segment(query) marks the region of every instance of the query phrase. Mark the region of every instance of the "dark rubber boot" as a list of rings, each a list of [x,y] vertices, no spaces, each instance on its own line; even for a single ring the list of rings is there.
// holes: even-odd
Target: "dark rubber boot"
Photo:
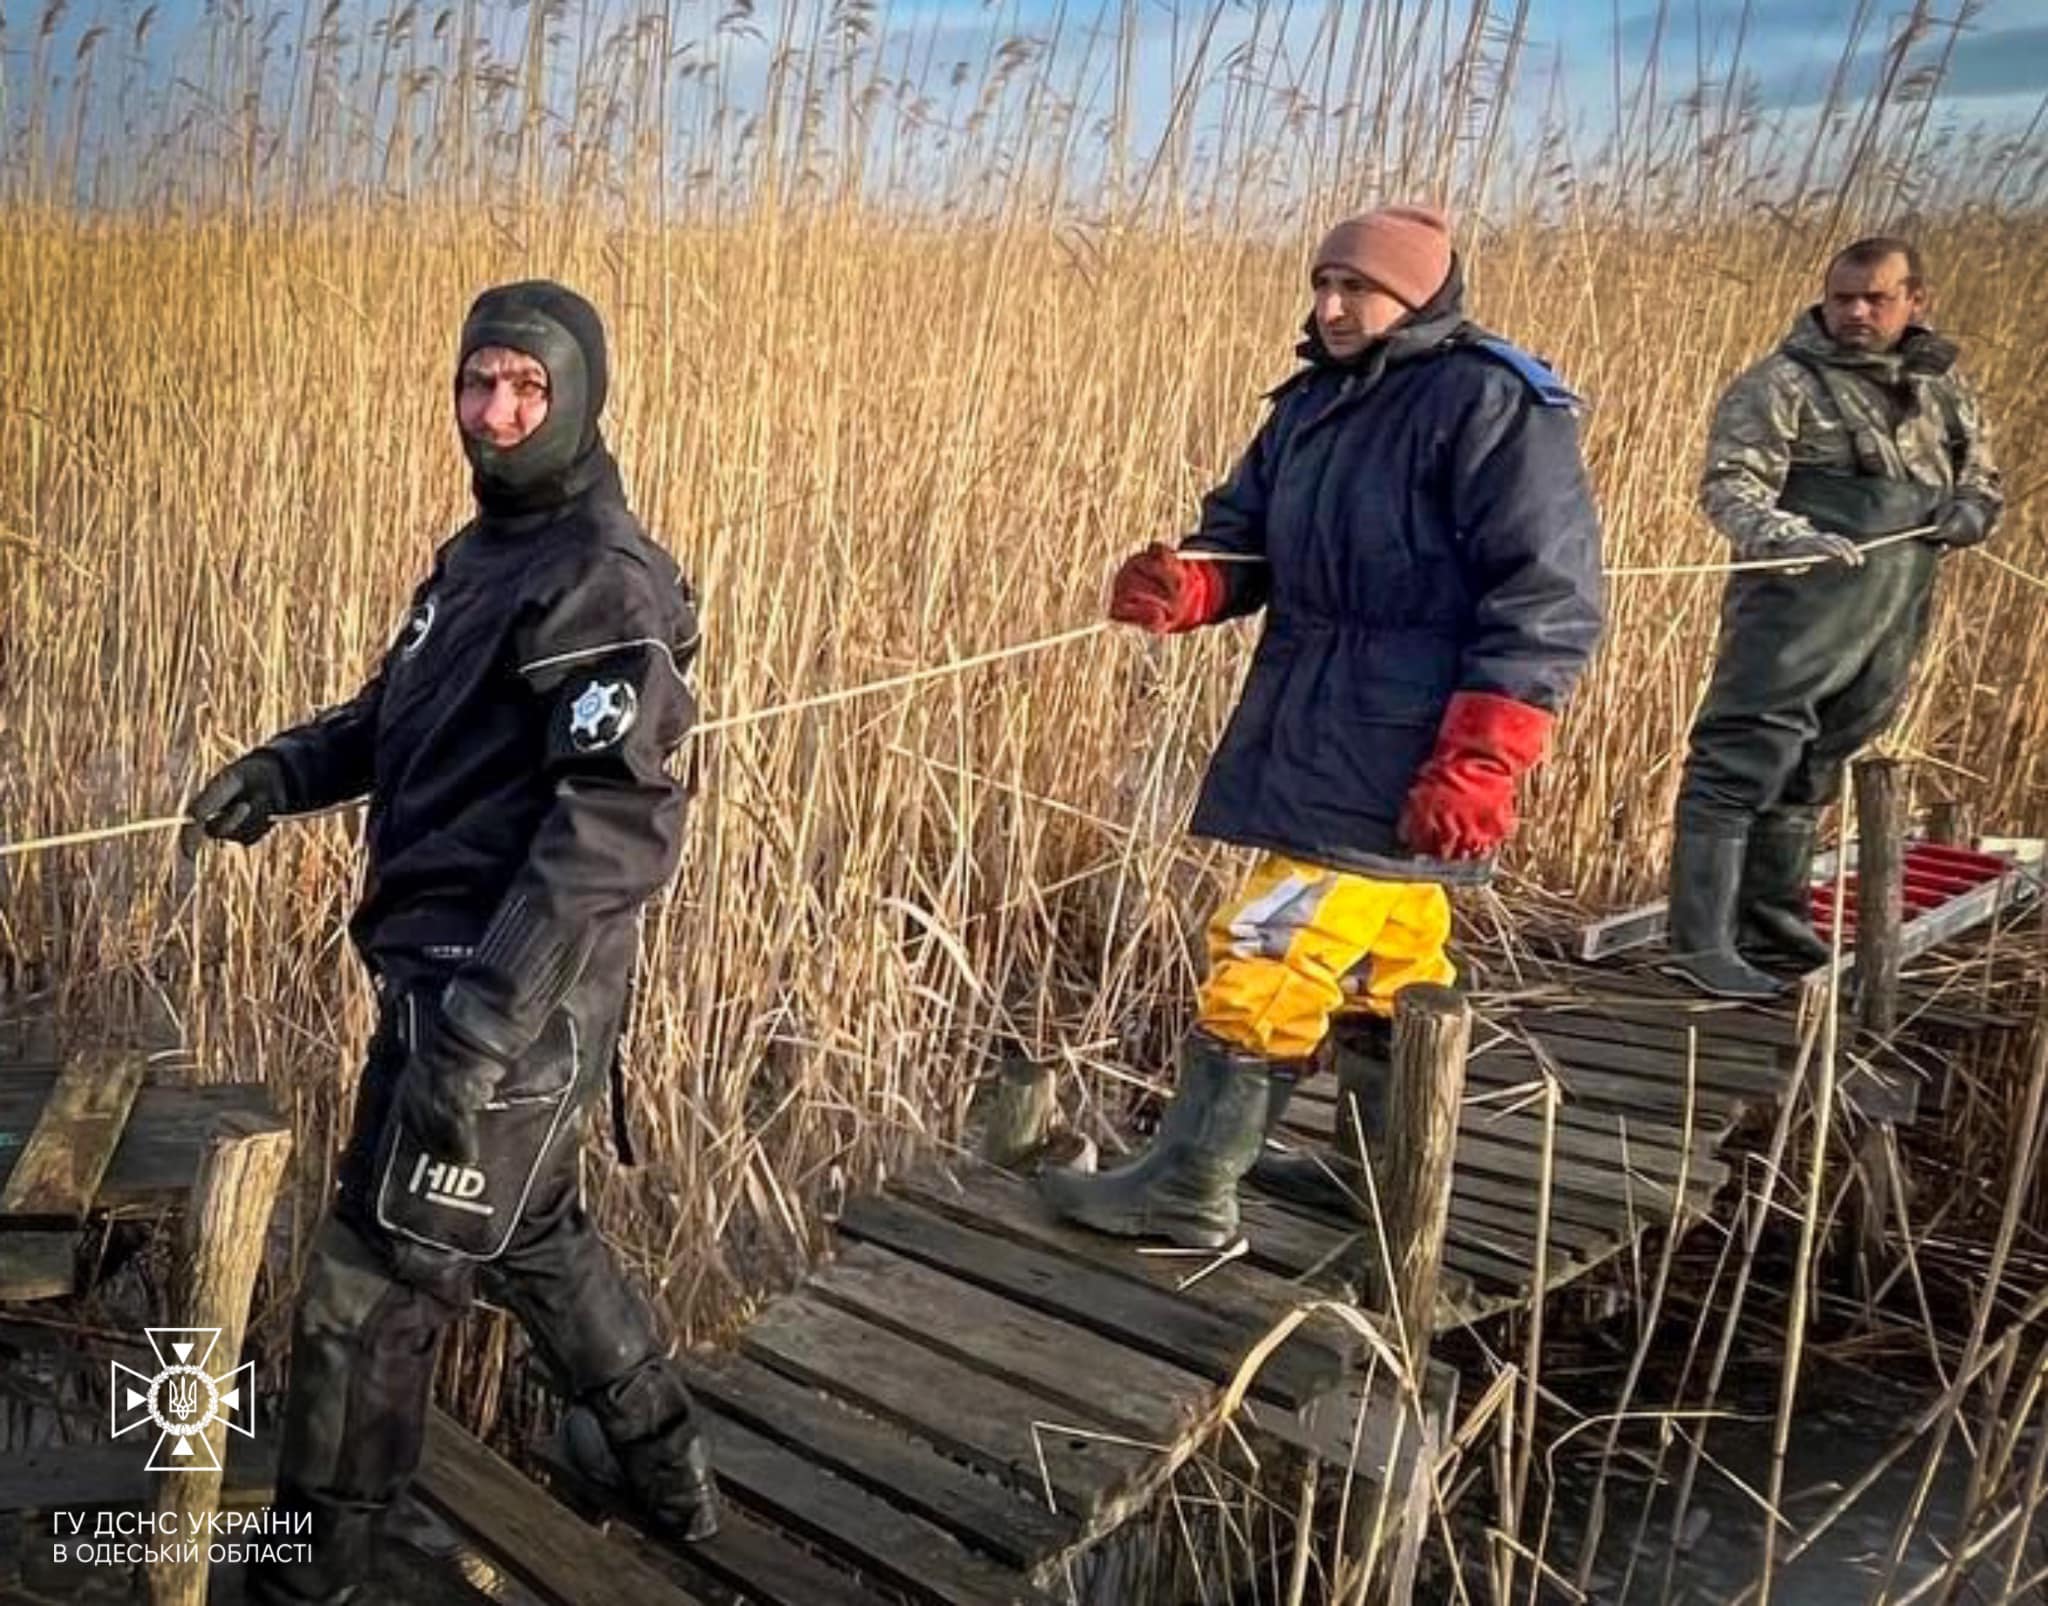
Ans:
[[[1739,907],[1740,949],[1763,960],[1790,963],[1807,970],[1828,963],[1832,956],[1830,945],[1816,930],[1812,920],[1811,879],[1818,825],[1814,812],[1775,810],[1757,817],[1748,840]]]
[[[570,1192],[543,1216],[544,1227],[501,1265],[499,1290],[536,1342],[563,1397],[588,1417],[606,1443],[606,1461],[619,1480],[619,1500],[664,1540],[694,1543],[717,1532],[717,1493],[708,1447],[682,1370],[666,1353],[657,1316],[641,1290],[626,1278]]]
[[[1368,1194],[1362,1168],[1384,1139],[1387,1096],[1391,1078],[1391,1023],[1379,1016],[1338,1016],[1331,1027],[1331,1053],[1339,1091],[1333,1144],[1324,1153],[1263,1154],[1252,1170],[1252,1180],[1268,1192],[1290,1202],[1324,1212],[1357,1215],[1364,1213]]]
[[[658,1536],[687,1544],[707,1540],[718,1532],[718,1497],[709,1444],[696,1421],[693,1402],[673,1361],[663,1358],[650,1361],[624,1379],[587,1397],[583,1406],[603,1435],[622,1480],[622,1493],[642,1512]]]
[[[245,1576],[242,1598],[246,1606],[345,1606],[366,1599],[386,1513],[384,1504],[353,1506],[280,1484],[273,1505],[277,1511],[310,1516],[311,1559],[300,1559],[295,1545],[273,1547],[294,1557],[289,1562],[274,1559],[249,1569]]]
[[[1745,834],[1714,834],[1681,823],[1673,845],[1669,902],[1668,959],[1660,968],[1687,981],[1706,994],[1719,998],[1761,1001],[1780,997],[1784,984],[1746,962],[1734,946],[1736,908],[1746,852]]]
[[[680,1460],[665,1448],[658,1469],[632,1468],[633,1447],[616,1451],[597,1411],[580,1403],[565,1413],[558,1436],[559,1451],[580,1476],[604,1492],[611,1501],[635,1513],[653,1536],[675,1543],[694,1544],[708,1540],[718,1533],[718,1499],[708,1443],[700,1433],[692,1433],[687,1454]]]
[[[1272,1087],[1271,1063],[1196,1029],[1183,1043],[1176,1093],[1148,1149],[1135,1160],[1109,1173],[1093,1174],[1064,1169],[1049,1170],[1040,1177],[1040,1192],[1058,1214],[1115,1237],[1163,1238],[1189,1248],[1219,1249],[1234,1241],[1240,1227],[1235,1185],[1256,1160],[1263,1140]]]
[[[349,1223],[331,1214],[318,1229],[297,1304],[274,1511],[306,1522],[303,1544],[273,1546],[246,1574],[243,1597],[254,1606],[338,1606],[367,1594],[386,1515],[404,1491],[418,1462],[439,1338],[465,1300],[460,1271],[436,1290],[395,1279],[388,1261]]]

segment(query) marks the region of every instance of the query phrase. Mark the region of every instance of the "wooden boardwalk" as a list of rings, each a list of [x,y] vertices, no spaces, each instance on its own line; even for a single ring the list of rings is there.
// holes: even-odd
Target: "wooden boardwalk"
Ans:
[[[1134,1535],[1148,1529],[1156,1499],[1219,1423],[1219,1400],[1261,1338],[1302,1301],[1304,1290],[1270,1270],[1238,1260],[1182,1287],[1201,1262],[1140,1255],[1048,1220],[1025,1180],[973,1164],[900,1182],[847,1208],[832,1261],[749,1325],[734,1351],[687,1357],[688,1377],[705,1409],[724,1484],[746,1523],[769,1524],[848,1576],[839,1593],[749,1574],[722,1552],[727,1536],[690,1553],[688,1564],[759,1602],[889,1599],[931,1603],[1133,1599]],[[1368,1497],[1410,1473],[1425,1425],[1357,1371],[1345,1329],[1332,1323],[1300,1333],[1248,1377],[1234,1429],[1274,1473],[1311,1456],[1342,1466],[1357,1413],[1366,1413],[1359,1477]],[[1454,1391],[1450,1373],[1433,1367],[1429,1432],[1441,1434]]]
[[[1304,1298],[1304,1288],[1263,1265],[1233,1261],[1186,1285],[1200,1263],[1143,1256],[1045,1219],[1027,1182],[983,1166],[900,1181],[848,1208],[830,1261],[751,1324],[734,1349],[686,1356],[731,1506],[717,1538],[678,1555],[608,1515],[546,1444],[526,1447],[548,1488],[437,1416],[415,1495],[457,1539],[454,1562],[430,1589],[414,1557],[397,1588],[408,1601],[470,1601],[462,1574],[511,1582],[489,1595],[544,1606],[750,1602],[760,1606],[930,1606],[1145,1599],[1159,1571],[1157,1520],[1180,1527],[1159,1498],[1224,1418],[1224,1396],[1258,1342]],[[1327,1321],[1300,1333],[1245,1376],[1229,1439],[1294,1487],[1304,1457],[1345,1467],[1359,1414],[1366,1420],[1355,1462],[1364,1499],[1406,1488],[1425,1438],[1443,1433],[1455,1389],[1448,1369],[1432,1367],[1426,1420],[1398,1403],[1387,1375],[1360,1372],[1350,1329]],[[15,1304],[61,1297],[91,1220],[182,1212],[210,1137],[224,1127],[273,1122],[260,1087],[191,1088],[137,1077],[125,1130],[95,1131],[101,1160],[73,1217],[0,1219],[0,1261],[62,1229],[62,1256],[16,1256],[41,1282],[24,1275],[0,1297]],[[160,1499],[142,1468],[148,1450],[128,1440],[41,1447],[0,1483],[0,1521],[49,1552],[52,1511]],[[0,1070],[0,1188],[46,1130],[64,1078],[55,1067]],[[265,1436],[228,1445],[225,1503],[248,1508],[268,1501],[275,1445]],[[0,1598],[98,1598],[81,1569],[24,1582],[29,1557],[0,1557]],[[1342,1233],[1274,1222],[1271,1237],[1297,1256]],[[214,1599],[237,1598],[231,1574]]]
[[[610,1514],[547,1445],[523,1446],[524,1472],[437,1416],[416,1493],[461,1547],[447,1601],[467,1601],[461,1577],[495,1579],[488,1597],[527,1606],[754,1601],[761,1606],[997,1606],[1034,1602],[1141,1602],[1189,1592],[1173,1554],[1224,1551],[1184,1486],[1208,1454],[1243,1450],[1255,1496],[1292,1509],[1304,1464],[1344,1468],[1361,1417],[1356,1494],[1397,1505],[1413,1489],[1418,1447],[1444,1439],[1455,1401],[1452,1375],[1432,1365],[1421,1412],[1398,1401],[1386,1370],[1365,1367],[1357,1333],[1322,1317],[1253,1362],[1267,1334],[1306,1301],[1358,1288],[1377,1238],[1353,1216],[1319,1216],[1245,1189],[1243,1251],[1222,1257],[1151,1253],[1056,1222],[1024,1177],[966,1160],[899,1179],[845,1207],[828,1259],[799,1288],[767,1305],[730,1349],[685,1356],[731,1505],[723,1532],[709,1544],[674,1553]],[[1731,1177],[1739,1146],[1797,1091],[1805,1032],[1795,1004],[1761,1008],[1706,1003],[1654,974],[1653,955],[1588,963],[1551,956],[1479,966],[1471,981],[1476,1017],[1457,1132],[1436,1330],[1494,1319],[1708,1217]],[[176,1089],[151,1076],[135,1091],[127,1132],[86,1190],[95,1216],[177,1208],[190,1187],[193,1155],[214,1122],[263,1117],[255,1089]],[[1941,1087],[1908,1073],[1915,1051],[1984,1019],[1908,992],[1899,1039],[1882,1046],[1842,1028],[1838,1075],[1846,1120],[1907,1122]],[[55,1489],[82,1503],[91,1453],[107,1499],[141,1500],[144,1486],[103,1444],[0,1485],[16,1504]],[[0,1187],[57,1078],[53,1070],[0,1074]],[[1335,1127],[1334,1080],[1325,1076],[1299,1088],[1277,1141],[1320,1146]],[[250,1455],[230,1463],[229,1501],[261,1500],[269,1465]],[[27,1215],[16,1226],[76,1234],[76,1210],[63,1220]],[[26,1262],[20,1298],[49,1267]]]
[[[1513,994],[1480,995],[1459,1131],[1438,1327],[1462,1326],[1526,1306],[1534,1296],[1540,1251],[1546,1292],[1585,1276],[1658,1229],[1682,1231],[1708,1215],[1731,1172],[1723,1147],[1751,1113],[1775,1109],[1798,1075],[1800,1031],[1791,1007],[1764,1009],[1708,1004],[1652,976],[1555,963],[1531,966]],[[1320,1077],[1302,1084],[1277,1139],[1284,1146],[1327,1143],[1335,1125],[1334,1081]],[[1872,1063],[1848,1066],[1843,1094],[1866,1114],[1889,1120],[1912,1117],[1913,1088],[1898,1076],[1881,1080]],[[1302,1216],[1330,1234],[1360,1230],[1343,1221]],[[1546,1141],[1547,1089],[1554,1081],[1557,1102]],[[1273,1199],[1265,1207],[1296,1218],[1294,1209]]]

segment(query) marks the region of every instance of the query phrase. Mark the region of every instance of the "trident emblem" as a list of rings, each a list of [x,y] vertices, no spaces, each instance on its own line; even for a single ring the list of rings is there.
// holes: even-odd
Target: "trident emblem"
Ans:
[[[198,1381],[187,1375],[178,1375],[168,1378],[166,1391],[169,1408],[181,1423],[191,1421],[198,1412]]]
[[[151,1422],[160,1431],[147,1470],[162,1471],[190,1468],[220,1469],[205,1430],[218,1419],[233,1431],[253,1438],[253,1410],[244,1410],[247,1389],[253,1395],[253,1363],[246,1363],[217,1378],[204,1369],[220,1336],[217,1328],[151,1328],[145,1330],[160,1367],[152,1376],[115,1362],[111,1364],[110,1425],[115,1438]]]

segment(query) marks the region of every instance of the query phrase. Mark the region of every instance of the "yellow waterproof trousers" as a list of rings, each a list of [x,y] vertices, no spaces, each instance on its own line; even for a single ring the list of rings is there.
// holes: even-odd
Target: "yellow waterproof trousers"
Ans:
[[[1450,984],[1456,972],[1443,951],[1450,932],[1450,908],[1445,890],[1436,883],[1382,881],[1332,870],[1278,855],[1263,858],[1241,893],[1217,912],[1208,926],[1209,974],[1200,994],[1197,1025],[1241,1050],[1276,1059],[1304,1058],[1319,1048],[1333,1015],[1350,1007],[1390,1017],[1396,992],[1415,983]]]

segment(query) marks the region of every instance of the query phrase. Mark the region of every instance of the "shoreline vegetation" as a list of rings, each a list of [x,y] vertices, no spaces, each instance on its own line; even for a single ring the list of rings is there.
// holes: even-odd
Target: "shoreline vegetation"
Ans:
[[[482,284],[544,274],[582,288],[608,318],[615,380],[608,428],[636,508],[703,597],[703,715],[722,720],[1091,625],[1125,551],[1185,531],[1292,363],[1308,237],[1336,214],[1397,196],[1452,206],[1476,318],[1552,362],[1576,389],[1612,566],[1658,569],[1726,559],[1692,500],[1712,400],[1807,304],[1831,248],[1877,228],[1913,234],[1994,427],[2011,506],[1991,549],[1948,562],[1931,647],[1887,750],[1910,761],[1913,807],[1959,799],[1988,833],[2048,834],[2048,380],[2038,314],[2048,314],[2048,148],[2035,130],[1972,133],[1940,92],[1952,32],[1923,4],[1893,25],[1859,11],[1832,100],[1799,119],[1760,106],[1740,55],[1676,84],[1615,53],[1622,109],[1592,134],[1525,83],[1526,11],[1321,4],[1056,7],[957,70],[930,7],[693,5],[610,14],[465,3],[356,13],[217,7],[173,55],[151,10],[93,20],[8,9],[0,47],[0,839],[167,814],[217,762],[360,683],[436,545],[468,514],[448,398],[456,321]],[[1008,1044],[1055,1066],[1075,1120],[1101,1135],[1160,1079],[1193,990],[1203,917],[1240,867],[1181,828],[1256,626],[1161,643],[1111,631],[880,696],[732,727],[687,752],[697,791],[682,874],[651,911],[628,1069],[640,1169],[589,1151],[590,1207],[693,1340],[728,1332],[818,1246],[822,1211],[915,1154],[958,1141],[976,1088]],[[109,1029],[170,1032],[216,1077],[264,1079],[299,1126],[296,1235],[303,1242],[329,1185],[371,1010],[341,933],[357,880],[354,818],[337,814],[183,865],[166,834],[0,861],[0,981]],[[1524,825],[1497,889],[1460,907],[1463,941],[1511,949],[1518,931],[1657,895],[1679,762],[1716,627],[1719,581],[1682,572],[1615,579],[1607,643],[1521,806]],[[1914,1131],[1915,1220],[1943,1223],[1920,1271],[1954,1297],[1919,1309],[1905,1288],[1843,1352],[1945,1375],[1983,1310],[2012,1429],[1976,1437],[1983,1525],[2024,1497],[2048,1353],[2013,1287],[1986,1288],[1980,1247],[2006,1228],[2034,1256],[2048,1221],[2037,1150],[2042,1033],[1986,1054],[1938,1128]],[[448,1403],[484,1426],[523,1411],[511,1323],[482,1310],[443,1357]],[[2030,1017],[2042,999],[2042,935],[2004,934],[1995,1007]],[[1487,1478],[1464,1496],[1539,1552],[1541,1503],[1503,1515]],[[1777,1209],[1832,1212],[1843,1155],[1816,1198],[1791,1160]],[[274,1350],[288,1326],[282,1297],[258,1322]],[[1954,1407],[1971,1424],[1994,1406],[1981,1389]],[[1524,1420],[1518,1375],[1499,1420]]]

